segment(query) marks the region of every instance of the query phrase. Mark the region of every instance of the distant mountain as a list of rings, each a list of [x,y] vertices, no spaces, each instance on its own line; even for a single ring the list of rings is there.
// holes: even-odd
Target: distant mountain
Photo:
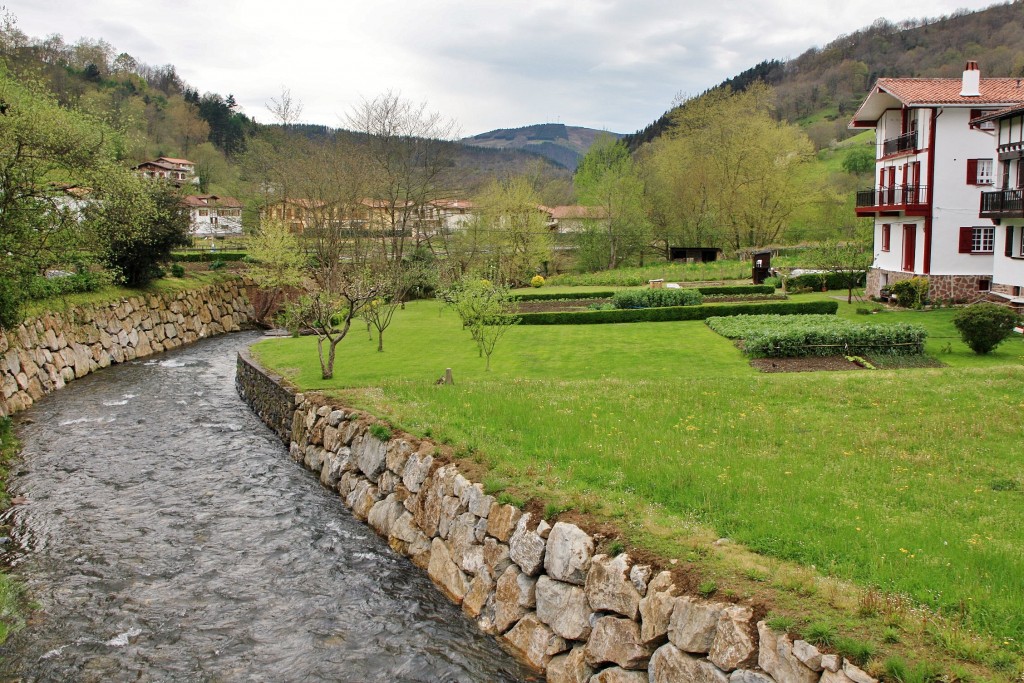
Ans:
[[[1024,0],[1015,0],[975,12],[960,10],[948,16],[895,23],[880,19],[868,27],[840,37],[821,48],[811,48],[793,60],[765,60],[716,86],[742,90],[760,79],[775,88],[778,117],[802,124],[819,148],[850,134],[845,127],[850,118],[878,77],[959,77],[967,60],[978,60],[983,77],[1024,77]],[[670,125],[671,111],[640,131],[624,137],[633,149],[660,136]]]
[[[548,123],[510,129],[499,129],[466,138],[461,141],[465,145],[492,149],[519,150],[533,153],[544,157],[556,164],[573,171],[597,137],[603,133],[618,138],[624,137],[621,134],[555,123]]]

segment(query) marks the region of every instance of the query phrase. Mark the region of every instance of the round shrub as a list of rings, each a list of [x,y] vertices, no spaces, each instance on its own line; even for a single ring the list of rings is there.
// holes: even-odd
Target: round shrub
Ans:
[[[1014,327],[1019,323],[1019,316],[1009,309],[992,303],[978,303],[958,311],[953,318],[953,322],[964,342],[977,354],[983,355],[992,351],[1013,332]]]
[[[534,275],[530,282],[531,287],[538,288],[542,287],[545,283],[544,277],[540,275]]]

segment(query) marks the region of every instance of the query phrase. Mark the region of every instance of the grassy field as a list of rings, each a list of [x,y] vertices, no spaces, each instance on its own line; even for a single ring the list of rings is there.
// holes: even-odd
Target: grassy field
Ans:
[[[380,354],[363,330],[355,329],[340,347],[335,381],[321,382],[313,338],[265,341],[255,346],[257,356],[304,388],[332,391],[404,429],[449,443],[487,468],[487,486],[512,500],[540,497],[555,510],[570,506],[618,521],[633,540],[673,558],[721,535],[770,558],[795,562],[821,573],[910,598],[1020,654],[1024,633],[1024,464],[1018,456],[1024,403],[1024,342],[1016,337],[987,358],[976,357],[957,339],[948,310],[857,315],[857,305],[841,304],[840,314],[864,322],[911,321],[930,329],[929,351],[948,368],[830,373],[758,374],[731,343],[700,322],[513,328],[500,343],[489,374],[454,314],[433,302],[415,302],[399,313]],[[433,386],[446,367],[453,367],[456,386]]]

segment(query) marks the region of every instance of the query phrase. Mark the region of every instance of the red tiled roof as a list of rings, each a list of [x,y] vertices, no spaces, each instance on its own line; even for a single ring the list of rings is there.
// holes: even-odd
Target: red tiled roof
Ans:
[[[876,88],[889,93],[908,105],[921,104],[981,104],[985,105],[998,104],[1010,104],[1024,102],[1024,79],[1014,78],[980,78],[980,97],[968,97],[960,95],[963,84],[961,78],[880,78],[876,84]]]
[[[572,206],[560,206],[550,207],[548,211],[554,219],[595,219],[604,218],[606,214],[602,207],[594,207],[574,205]]]
[[[235,198],[231,197],[223,197],[215,195],[188,195],[183,199],[183,203],[190,207],[199,207],[204,208],[208,207],[223,208],[242,208],[241,202]]]
[[[194,162],[186,159],[166,157],[163,156],[158,158],[158,161],[163,161],[174,164],[179,164],[190,165],[194,166]]]
[[[1017,104],[977,117],[971,120],[971,125],[1007,118],[1024,112],[1024,104]]]
[[[180,170],[172,164],[163,162],[158,160],[153,161],[145,161],[134,167],[134,170],[138,170],[150,166],[169,171]]]

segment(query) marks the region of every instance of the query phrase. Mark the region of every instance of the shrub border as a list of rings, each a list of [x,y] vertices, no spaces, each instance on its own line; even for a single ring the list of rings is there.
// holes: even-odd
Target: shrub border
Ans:
[[[807,302],[722,304],[619,310],[521,313],[517,315],[520,325],[591,324],[703,320],[709,317],[764,314],[790,315],[811,314],[835,314],[838,309],[838,301],[813,301]]]

